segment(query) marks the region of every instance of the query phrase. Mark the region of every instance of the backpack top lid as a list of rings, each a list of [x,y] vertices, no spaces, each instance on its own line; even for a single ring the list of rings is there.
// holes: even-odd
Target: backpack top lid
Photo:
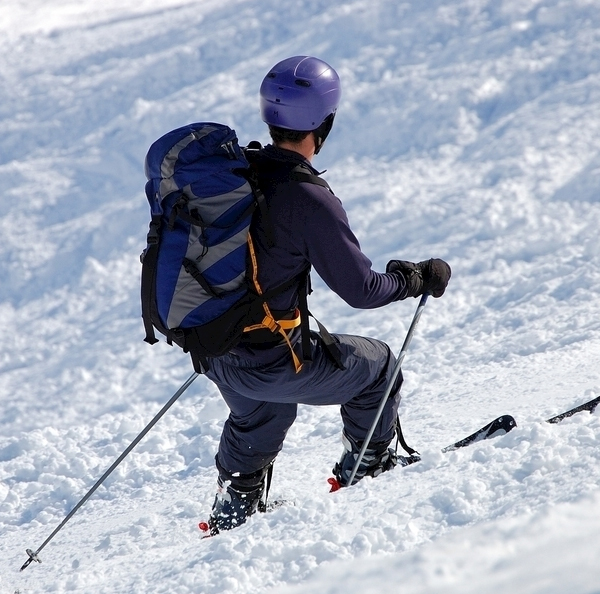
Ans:
[[[235,132],[226,125],[215,123],[192,123],[169,132],[154,142],[149,149],[145,161],[145,173],[148,180],[146,187],[146,194],[153,215],[163,214],[162,201],[173,192],[182,192],[186,187],[197,183],[203,175],[218,175],[219,171],[248,168],[248,163],[239,145]],[[206,196],[213,190],[210,180],[206,180],[205,186]]]

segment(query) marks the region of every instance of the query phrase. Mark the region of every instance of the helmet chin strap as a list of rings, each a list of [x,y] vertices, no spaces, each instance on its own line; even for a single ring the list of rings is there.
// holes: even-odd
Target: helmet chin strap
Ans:
[[[316,132],[313,132],[313,137],[315,145],[315,150],[313,154],[318,155],[322,147],[325,140],[326,139],[320,138],[322,137],[317,136]]]
[[[313,131],[313,136],[315,144],[315,155],[319,153],[322,147],[332,128],[335,116],[334,112],[327,117],[317,129]]]

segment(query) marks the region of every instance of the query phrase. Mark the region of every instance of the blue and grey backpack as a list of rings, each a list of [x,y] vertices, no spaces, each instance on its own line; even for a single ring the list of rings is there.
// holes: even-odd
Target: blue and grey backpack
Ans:
[[[190,353],[196,373],[207,371],[210,358],[222,356],[237,345],[245,332],[267,329],[287,342],[297,373],[302,365],[289,340],[289,332],[301,325],[302,360],[310,360],[309,312],[307,302],[310,268],[306,270],[300,283],[299,305],[292,319],[275,320],[266,302],[299,281],[295,279],[264,292],[258,283],[257,266],[250,229],[253,213],[260,207],[263,220],[270,226],[266,204],[244,150],[240,148],[235,132],[225,125],[213,123],[195,123],[171,131],[152,144],[146,157],[146,194],[151,210],[151,219],[146,248],[142,255],[142,315],[146,332],[145,342],[157,343],[154,328],[166,336],[169,344],[175,343]],[[320,337],[336,365],[343,368],[334,339],[318,321]],[[290,172],[290,179],[329,187],[325,181],[301,168]]]
[[[250,228],[253,213],[257,207],[264,207],[264,197],[253,180],[250,166],[233,130],[222,124],[196,123],[171,131],[152,144],[146,158],[146,194],[152,212],[146,248],[142,256],[142,313],[148,344],[157,343],[154,328],[167,337],[169,344],[175,343],[191,354],[195,370],[199,373],[206,370],[209,358],[221,356],[239,343],[243,332],[265,327],[279,334],[289,343],[286,331],[300,324],[300,313],[292,320],[275,321],[266,301],[289,284],[264,293],[258,284]]]

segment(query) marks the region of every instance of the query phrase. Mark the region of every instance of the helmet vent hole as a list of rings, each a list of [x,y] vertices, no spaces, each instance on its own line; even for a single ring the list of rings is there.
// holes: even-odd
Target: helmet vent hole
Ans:
[[[310,87],[311,85],[311,83],[309,81],[300,79],[296,79],[295,82],[296,85],[304,87]]]
[[[274,78],[276,77],[276,73],[272,72],[267,75],[267,78]]]

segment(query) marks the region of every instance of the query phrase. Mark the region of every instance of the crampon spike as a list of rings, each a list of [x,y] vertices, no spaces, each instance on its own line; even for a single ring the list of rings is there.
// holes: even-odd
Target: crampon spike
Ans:
[[[334,477],[330,477],[327,481],[331,487],[330,492],[331,493],[335,492],[342,488],[342,487],[338,480]]]

